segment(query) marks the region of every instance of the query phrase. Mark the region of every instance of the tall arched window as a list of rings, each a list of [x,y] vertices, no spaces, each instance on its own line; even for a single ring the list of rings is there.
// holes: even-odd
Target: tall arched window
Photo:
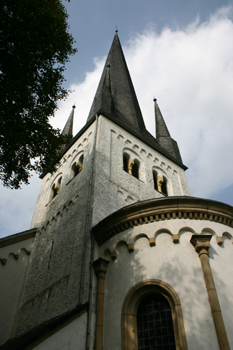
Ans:
[[[126,153],[124,153],[123,156],[123,170],[127,172],[128,174],[128,167],[129,159],[129,155]]]
[[[166,196],[168,194],[167,191],[167,180],[163,175],[162,189],[162,194],[163,192]]]
[[[52,189],[52,200],[60,191],[60,189],[62,180],[62,176],[60,177],[59,177],[58,181],[53,184]]]
[[[138,160],[136,159],[132,160],[128,154],[126,153],[124,153],[123,156],[123,170],[132,175],[136,178],[139,179],[139,166],[140,164]]]
[[[137,324],[138,346],[138,350],[155,349],[172,350],[176,350],[171,309],[169,304],[167,300],[163,295],[159,294],[152,294],[145,297],[141,302],[138,308],[137,315]]]
[[[73,178],[78,175],[81,171],[83,166],[84,155],[82,154],[78,161],[79,162],[74,162],[72,165],[71,169],[72,175],[71,173],[71,178]]]
[[[154,188],[157,192],[158,191],[158,187],[157,180],[158,175],[156,171],[153,171],[153,176]]]
[[[166,180],[165,176],[160,176],[158,177],[157,178],[157,182],[158,192],[160,192],[166,195],[168,195],[167,188],[167,178]]]
[[[177,294],[169,284],[160,280],[151,279],[149,280],[141,281],[130,289],[125,298],[122,308],[121,320],[122,322],[122,350],[134,349],[135,350],[149,349],[180,350],[187,350],[187,344],[183,320],[180,300]],[[153,342],[158,345],[152,345]],[[172,335],[172,328],[174,333]]]
[[[134,163],[132,167],[132,175],[136,178],[138,179],[139,177],[139,164],[138,160],[134,160]]]

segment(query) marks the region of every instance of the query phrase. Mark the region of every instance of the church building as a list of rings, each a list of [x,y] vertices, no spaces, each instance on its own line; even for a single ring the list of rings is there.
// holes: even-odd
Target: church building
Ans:
[[[171,136],[155,98],[154,103],[156,138],[147,132],[118,36],[116,31],[85,126],[73,137],[72,133],[75,105],[62,132],[67,141],[62,151],[59,165],[54,173],[46,173],[43,178],[30,229],[0,240],[0,350],[7,350],[173,350],[233,350],[232,312],[233,308],[233,207],[220,202],[190,196],[185,174],[186,167],[183,163],[177,143]]]

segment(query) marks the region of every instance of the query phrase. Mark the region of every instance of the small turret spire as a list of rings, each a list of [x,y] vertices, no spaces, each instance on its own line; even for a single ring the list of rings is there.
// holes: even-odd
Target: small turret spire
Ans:
[[[73,127],[74,111],[75,107],[76,109],[75,103],[72,107],[72,110],[66,123],[64,128],[62,132],[62,136],[66,138],[73,138]]]
[[[168,154],[177,160],[177,161],[182,163],[182,161],[178,146],[176,141],[171,138],[170,134],[163,117],[161,112],[157,103],[157,99],[155,98],[153,99],[154,103],[155,116],[156,134],[156,141],[158,142],[159,146],[163,148]]]
[[[70,143],[73,137],[73,127],[74,111],[75,107],[76,109],[75,103],[72,107],[72,110],[66,123],[64,128],[62,132],[62,135],[64,139],[64,145],[62,149],[64,150]]]
[[[155,118],[156,130],[156,139],[162,137],[170,137],[170,134],[167,127],[161,112],[157,103],[157,99],[155,98],[153,99],[154,103]]]

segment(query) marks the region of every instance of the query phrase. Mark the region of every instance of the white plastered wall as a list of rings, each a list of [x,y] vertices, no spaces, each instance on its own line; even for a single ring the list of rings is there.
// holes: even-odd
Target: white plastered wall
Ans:
[[[28,265],[31,251],[32,251],[33,243],[34,238],[29,238],[19,242],[8,245],[0,248],[0,258],[6,260],[5,265],[0,263],[0,328],[0,344],[3,344],[8,338],[10,334],[14,318],[17,308],[21,290],[24,280],[25,274],[27,270]]]
[[[25,349],[26,350],[55,350],[53,349],[60,350],[86,350],[86,333],[87,313],[85,313],[80,316],[73,318],[67,322],[56,328],[44,337]]]
[[[111,348],[112,343],[116,344],[115,350],[121,349],[121,309],[125,298],[129,290],[138,282],[149,279],[158,279],[170,284],[180,298],[188,347],[189,350],[204,350],[208,349],[215,350],[219,348],[200,261],[199,257],[190,242],[191,234],[213,234],[209,251],[209,258],[215,283],[230,344],[233,348],[232,325],[232,319],[233,297],[232,293],[233,283],[233,266],[232,262],[233,250],[232,241],[233,229],[218,223],[201,220],[172,219],[132,228],[116,235],[100,247],[100,256],[110,261],[105,282],[104,343],[106,349]],[[173,243],[171,234],[179,234],[179,243]],[[216,236],[222,237],[224,232],[222,247],[217,244]],[[127,248],[128,243],[134,243],[134,252],[129,252]],[[115,249],[118,257],[113,261],[109,255]],[[156,245],[150,247],[148,238],[155,238]]]

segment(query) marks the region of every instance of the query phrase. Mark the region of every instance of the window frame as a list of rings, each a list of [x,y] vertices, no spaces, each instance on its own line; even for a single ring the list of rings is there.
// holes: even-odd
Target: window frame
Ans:
[[[137,322],[137,313],[138,307],[140,303],[147,295],[152,294],[162,294],[167,300],[171,308],[175,340],[176,346],[176,350],[187,350],[187,344],[184,326],[181,306],[179,298],[177,294],[171,286],[167,283],[160,280],[151,279],[140,282],[130,289],[125,299],[122,307],[121,320],[122,348],[122,350],[126,350],[131,349],[138,350]]]

